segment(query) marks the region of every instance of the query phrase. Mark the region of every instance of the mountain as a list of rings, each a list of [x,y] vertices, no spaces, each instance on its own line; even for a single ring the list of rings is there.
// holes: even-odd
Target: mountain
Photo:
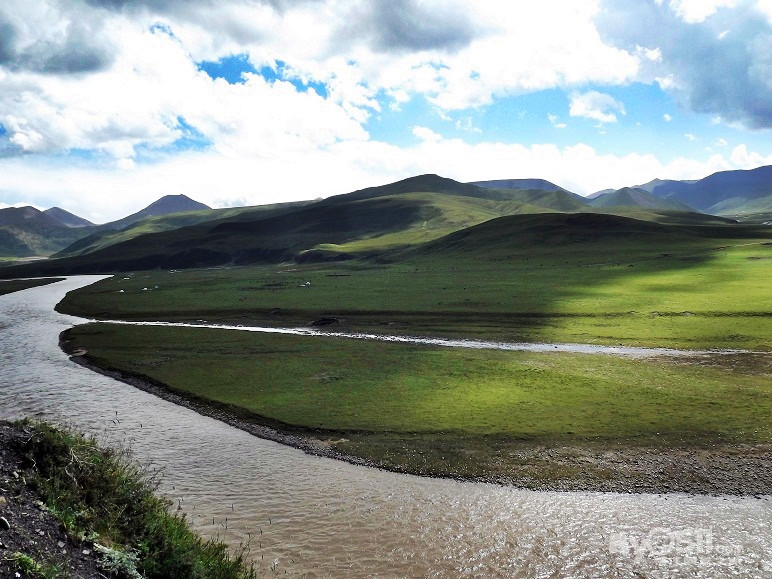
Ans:
[[[207,210],[212,208],[204,204],[197,202],[182,194],[178,195],[167,195],[152,203],[143,209],[135,213],[121,219],[100,226],[107,229],[119,230],[135,223],[146,217],[166,215],[176,213],[191,211]]]
[[[23,207],[11,207],[0,210],[0,227],[32,225],[40,227],[62,227],[63,224],[41,211],[31,206]]]
[[[429,192],[468,197],[490,199],[494,198],[499,199],[505,198],[484,188],[469,184],[462,183],[433,174],[426,174],[408,178],[392,183],[380,186],[370,187],[341,195],[330,197],[323,201],[334,202],[343,198],[349,201],[360,200],[418,192]]]
[[[549,225],[559,236],[561,225],[583,228],[587,235],[601,236],[602,232],[592,232],[592,228],[610,227],[620,236],[633,221],[631,236],[643,231],[653,234],[685,228],[740,227],[724,219],[695,212],[678,200],[661,199],[642,189],[626,188],[595,198],[589,206],[586,199],[563,190],[517,189],[491,189],[428,174],[315,201],[229,210],[190,211],[146,218],[118,231],[105,229],[68,247],[58,258],[32,265],[0,269],[0,277],[28,275],[52,275],[164,269],[356,259],[388,260],[419,247],[432,247],[433,242],[486,223],[531,224],[536,237],[538,227]],[[522,216],[521,220],[497,221],[503,216]],[[165,198],[147,209],[163,209]],[[183,207],[190,208],[189,199],[183,198]]]
[[[73,243],[89,246],[96,243],[113,232],[130,226],[148,217],[169,215],[187,211],[211,210],[205,205],[192,200],[184,195],[169,195],[160,199],[138,212],[117,221],[101,225],[95,225],[58,207],[40,211],[32,207],[10,208],[0,210],[0,256],[11,257],[47,256],[69,248]],[[186,220],[182,218],[182,223],[175,224],[174,219],[164,224],[160,229],[168,229],[204,220],[205,216],[198,219]],[[85,243],[84,238],[90,239]]]
[[[120,230],[108,229],[101,229],[92,234],[76,241],[52,256],[56,258],[83,255],[150,233],[159,233],[210,221],[227,218],[235,219],[243,213],[251,215],[263,211],[270,211],[280,207],[298,207],[309,202],[294,202],[282,204],[267,205],[256,207],[245,207],[191,211],[146,217]]]
[[[587,208],[588,204],[586,199],[573,193],[563,190],[526,189],[524,190],[507,190],[509,196],[513,201],[517,201],[545,209],[564,212],[569,212],[580,211]]]
[[[89,233],[89,227],[69,227],[53,217],[33,207],[28,206],[19,208],[8,208],[0,210],[0,256],[7,257],[27,257],[48,255],[68,245],[77,239]]]
[[[228,264],[275,263],[286,261],[320,261],[379,255],[386,250],[418,244],[503,215],[540,212],[545,210],[525,203],[509,200],[510,195],[458,182],[433,175],[425,175],[377,187],[369,188],[311,203],[281,205],[268,209],[256,208],[223,218],[166,231],[147,233],[107,246],[102,245],[89,253],[53,260],[36,266],[38,272],[99,272],[162,268],[180,268]],[[92,238],[98,245],[103,239]],[[66,250],[77,249],[80,243]]]
[[[597,191],[585,197],[587,198],[584,199],[589,200],[594,199],[602,195],[609,194],[607,193],[612,193],[616,190],[612,189],[602,189],[604,190]]]
[[[42,211],[47,215],[53,218],[63,225],[70,227],[84,227],[93,226],[94,224],[87,220],[58,207],[53,207]]]
[[[734,212],[735,208],[754,200],[772,195],[772,166],[765,166],[755,169],[718,172],[695,182],[675,181],[664,181],[656,182],[652,187],[652,194],[667,200],[678,200],[706,213],[720,212],[725,215],[730,215]]]
[[[530,178],[532,179],[507,179],[470,182],[471,185],[492,189],[529,190],[554,191],[568,191],[546,180],[542,179]]]
[[[658,178],[641,185],[637,185],[633,188],[642,189],[650,193],[654,193],[655,189],[662,188],[665,190],[669,187],[679,187],[684,184],[693,184],[698,180],[663,180]]]
[[[621,207],[637,207],[678,210],[687,211],[693,211],[693,208],[677,200],[664,199],[657,196],[642,189],[627,187],[612,192],[599,195],[593,199],[588,200],[590,206],[598,208]]]

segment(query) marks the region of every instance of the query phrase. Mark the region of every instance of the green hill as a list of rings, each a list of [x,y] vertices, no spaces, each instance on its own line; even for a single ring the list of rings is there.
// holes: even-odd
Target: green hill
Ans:
[[[357,259],[400,259],[412,251],[425,252],[439,251],[443,244],[462,245],[467,253],[479,245],[492,253],[517,241],[524,247],[551,247],[557,237],[575,241],[591,241],[602,236],[624,242],[627,237],[638,242],[648,236],[666,240],[693,228],[716,228],[732,222],[723,218],[678,210],[642,190],[619,190],[613,195],[614,202],[655,200],[666,207],[610,203],[611,196],[601,196],[592,202],[611,204],[597,208],[587,205],[584,199],[565,191],[489,189],[461,183],[434,175],[424,175],[381,186],[365,189],[315,202],[292,203],[241,209],[199,211],[147,218],[118,232],[102,232],[74,244],[61,253],[62,258],[1,270],[0,277],[183,268],[292,262],[315,262]],[[492,236],[501,226],[507,235],[482,239],[478,236],[489,227]],[[474,242],[471,246],[465,241],[468,234]]]
[[[731,223],[681,224],[659,223],[615,215],[591,213],[546,213],[502,217],[474,226],[400,253],[394,257],[400,259],[423,256],[446,257],[452,256],[479,259],[502,259],[515,254],[522,256],[526,254],[535,255],[541,253],[570,252],[575,249],[591,256],[595,246],[599,260],[610,253],[624,252],[627,245],[639,251],[641,247],[647,247],[652,251],[665,251],[676,245],[682,247],[690,242],[701,244],[705,240],[756,238],[771,238],[772,231],[762,226]]]
[[[0,210],[0,256],[7,257],[20,257],[47,256],[65,247],[77,239],[88,234],[91,228],[85,227],[69,227],[53,217],[33,207],[26,207],[16,208],[12,207]]]
[[[304,203],[268,205],[257,208],[251,207],[243,207],[223,209],[210,209],[169,214],[146,217],[119,230],[109,229],[102,229],[87,237],[78,240],[51,257],[57,258],[84,255],[150,233],[159,233],[218,219],[234,218],[243,213],[252,213],[256,211],[268,211],[283,206],[298,206]]]
[[[339,260],[365,256],[371,257],[384,251],[426,242],[470,226],[504,215],[539,212],[545,209],[511,199],[514,195],[476,187],[429,175],[333,197],[313,203],[257,207],[221,218],[166,231],[149,231],[154,227],[170,225],[168,220],[145,221],[116,234],[101,234],[67,249],[68,257],[36,265],[36,271],[85,272],[101,272],[160,268],[178,268],[227,264],[272,263],[295,260],[304,261]],[[200,214],[183,214],[178,219],[201,218]]]
[[[643,189],[626,187],[609,193],[602,194],[590,200],[589,205],[596,208],[619,207],[639,207],[688,211],[695,211],[693,208],[676,199],[663,199]]]
[[[513,190],[497,190],[503,193],[506,192],[510,199],[528,204],[545,209],[566,212],[580,211],[590,206],[588,205],[587,200],[578,195],[562,190],[547,191],[539,189]]]

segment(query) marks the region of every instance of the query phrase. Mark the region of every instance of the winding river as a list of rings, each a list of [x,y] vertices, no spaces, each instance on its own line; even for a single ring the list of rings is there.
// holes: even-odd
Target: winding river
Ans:
[[[218,535],[233,546],[249,543],[250,555],[269,573],[319,577],[464,576],[583,577],[589,576],[654,577],[691,576],[772,577],[772,498],[533,492],[486,484],[431,479],[396,474],[306,455],[301,451],[257,438],[215,420],[197,414],[72,363],[57,345],[59,332],[83,320],[55,313],[53,307],[67,292],[100,279],[94,276],[82,276],[0,297],[0,418],[11,419],[27,416],[51,419],[94,434],[111,444],[129,444],[140,462],[160,470],[161,490],[187,515],[194,528],[206,536]]]

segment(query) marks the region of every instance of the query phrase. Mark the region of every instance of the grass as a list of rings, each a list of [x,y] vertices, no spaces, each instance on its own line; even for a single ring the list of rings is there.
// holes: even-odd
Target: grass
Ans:
[[[61,280],[63,278],[39,278],[35,279],[17,280],[4,281],[0,280],[0,295],[3,295],[43,285],[54,283]]]
[[[411,433],[418,432],[460,432],[477,435],[506,435],[524,439],[580,437],[614,439],[658,436],[668,439],[721,436],[745,441],[770,442],[771,392],[768,375],[660,361],[629,360],[605,356],[562,355],[450,349],[338,339],[256,334],[218,330],[124,326],[96,324],[78,327],[65,333],[98,364],[149,376],[178,390],[237,407],[279,421],[309,428]]]
[[[760,239],[696,239],[655,241],[633,237],[540,247],[535,240],[522,247],[511,244],[487,253],[465,245],[448,255],[448,242],[394,263],[357,262],[149,272],[121,275],[68,295],[59,306],[60,311],[86,317],[131,319],[206,320],[273,325],[304,325],[324,315],[345,319],[344,327],[379,331],[528,340],[698,348],[738,348],[769,351],[771,304],[768,283],[772,253],[772,246]]]
[[[153,480],[121,452],[100,448],[92,439],[42,423],[26,423],[32,434],[23,444],[22,451],[36,474],[33,481],[47,506],[60,520],[70,535],[95,542],[95,549],[101,553],[103,568],[120,576],[225,578],[254,577],[256,573],[244,563],[241,555],[230,556],[224,545],[215,541],[204,541],[189,529],[185,519],[169,512],[170,502],[155,496]],[[19,561],[28,566],[36,562]],[[28,572],[41,572],[40,568]]]
[[[531,481],[612,475],[576,465],[575,457],[562,462],[544,457],[539,448],[573,447],[594,449],[643,448],[650,452],[772,442],[772,394],[769,359],[756,356],[737,356],[724,360],[726,367],[659,360],[636,360],[602,356],[462,350],[325,338],[259,334],[221,330],[124,326],[97,323],[77,327],[63,334],[68,349],[85,348],[89,360],[97,366],[152,378],[174,390],[221,407],[242,418],[326,440],[340,452],[389,468],[423,474],[492,479],[526,471]]]

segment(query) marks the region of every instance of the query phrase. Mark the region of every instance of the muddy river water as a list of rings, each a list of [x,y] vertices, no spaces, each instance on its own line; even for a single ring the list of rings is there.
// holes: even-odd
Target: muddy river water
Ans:
[[[772,497],[744,497],[537,492],[479,483],[467,483],[395,474],[304,454],[299,450],[266,441],[76,365],[58,347],[59,332],[83,320],[55,313],[53,307],[69,291],[100,278],[82,276],[0,297],[0,418],[38,417],[53,420],[93,434],[110,444],[129,444],[139,461],[161,471],[161,489],[188,517],[194,528],[206,536],[218,535],[232,546],[249,543],[250,555],[269,573],[317,577],[425,576],[622,577],[647,576],[772,577]]]

